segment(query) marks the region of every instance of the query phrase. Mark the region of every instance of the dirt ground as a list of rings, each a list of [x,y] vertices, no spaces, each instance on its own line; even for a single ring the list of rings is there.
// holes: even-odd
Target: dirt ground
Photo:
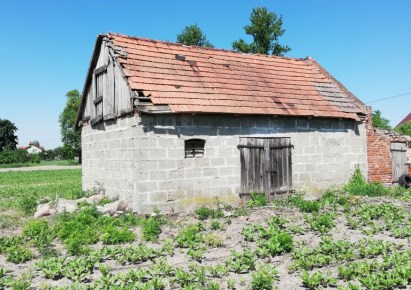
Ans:
[[[205,220],[205,233],[211,233],[221,238],[223,246],[213,248],[208,246],[200,262],[194,260],[188,254],[188,249],[181,248],[174,246],[174,253],[165,255],[165,259],[172,268],[179,268],[187,270],[198,267],[218,265],[225,265],[233,250],[239,251],[256,249],[258,243],[245,240],[242,229],[249,225],[267,225],[267,220],[274,216],[280,216],[288,222],[285,226],[298,226],[303,230],[299,233],[292,233],[294,248],[304,245],[310,248],[316,248],[320,243],[322,234],[309,228],[305,218],[307,214],[294,207],[270,205],[265,207],[250,209],[248,215],[233,217],[233,210],[224,210],[225,217],[217,219],[224,227],[218,230],[211,230],[212,219]],[[350,213],[344,212],[341,206],[332,211],[336,214],[335,225],[327,235],[337,241],[342,240],[350,242],[354,248],[356,243],[362,239],[388,241],[398,245],[402,244],[405,250],[411,250],[409,238],[394,238],[391,232],[383,230],[373,234],[365,234],[359,229],[351,229],[347,224],[347,217]],[[8,270],[13,277],[19,277],[24,273],[30,272],[32,276],[31,289],[50,289],[54,287],[69,287],[74,282],[65,277],[55,280],[44,278],[36,265],[39,260],[38,254],[33,260],[20,264],[14,264],[6,261],[6,255],[0,255],[0,267]],[[261,263],[275,267],[278,271],[274,285],[276,289],[308,289],[303,285],[300,270],[294,272],[290,271],[290,266],[293,262],[292,253],[284,253],[270,257],[257,257],[257,265]],[[147,242],[142,239],[141,227],[132,228],[137,237],[136,241],[130,244],[121,245],[121,247],[139,246],[143,244],[154,249],[161,249],[166,239],[174,241],[181,230],[200,221],[194,214],[177,214],[167,217],[167,222],[163,227],[157,243]],[[150,269],[153,265],[153,260],[132,264],[121,264],[112,259],[106,259],[95,266],[91,275],[81,284],[88,285],[102,277],[99,268],[101,264],[109,265],[111,275],[123,274],[132,269],[145,268]],[[215,281],[220,285],[220,289],[228,289],[227,280],[235,281],[235,289],[250,289],[253,271],[241,273],[230,271],[222,277],[208,277],[207,279]],[[406,214],[410,212],[410,202],[389,198],[361,198],[361,201],[355,201],[362,205],[379,204],[391,204],[402,208]],[[334,262],[322,267],[316,267],[310,271],[318,271],[330,274],[338,280],[337,285],[324,289],[333,289],[347,285],[347,282],[338,278],[338,266],[345,262]],[[173,277],[164,277],[165,289],[184,289],[179,285],[173,282]],[[0,236],[17,235],[21,229],[3,230]],[[66,254],[65,248],[57,242],[56,247],[62,257]],[[97,250],[103,248],[103,244],[99,243],[92,247]],[[353,280],[353,284],[360,285],[357,281]],[[214,289],[205,287],[202,289]]]

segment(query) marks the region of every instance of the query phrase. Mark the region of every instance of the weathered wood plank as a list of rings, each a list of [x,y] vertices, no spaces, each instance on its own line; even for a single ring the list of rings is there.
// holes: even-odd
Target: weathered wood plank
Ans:
[[[406,143],[394,142],[396,143],[391,143],[391,148],[392,170],[392,178],[393,182],[398,182],[399,177],[403,174],[407,174],[407,165],[404,164],[407,162],[407,155],[406,157],[407,148]]]
[[[97,75],[104,73],[107,71],[107,67],[109,67],[105,64],[106,65],[103,65],[99,67],[94,70],[94,74]]]
[[[293,148],[290,138],[251,138],[245,137],[240,139],[238,147],[240,151],[241,173],[241,190],[243,193],[248,192],[255,192],[264,193],[269,197],[274,193],[280,193],[292,191],[292,183],[291,148]]]

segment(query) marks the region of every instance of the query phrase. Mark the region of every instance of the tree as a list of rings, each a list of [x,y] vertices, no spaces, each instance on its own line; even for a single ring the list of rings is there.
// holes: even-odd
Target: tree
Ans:
[[[187,26],[183,29],[182,33],[177,35],[177,43],[181,43],[188,46],[199,46],[210,47],[214,47],[207,39],[205,33],[204,35],[200,28],[197,24],[192,24],[194,25]]]
[[[15,133],[17,130],[17,128],[14,123],[6,119],[0,119],[0,151],[12,150],[16,150],[16,147],[18,143],[18,139]]]
[[[38,147],[41,147],[40,142],[37,140],[33,140],[35,141],[32,141],[29,143]]]
[[[406,135],[411,136],[411,121],[408,122],[399,126],[394,129],[397,132],[403,135]]]
[[[391,126],[389,124],[390,121],[387,119],[381,116],[381,112],[378,110],[377,110],[372,113],[372,123],[373,127],[388,130],[392,130]]]
[[[67,98],[66,105],[63,111],[60,115],[59,120],[61,128],[61,132],[62,140],[64,147],[73,152],[75,156],[79,156],[79,160],[81,163],[81,132],[75,129],[75,123],[77,114],[81,101],[81,97],[77,89],[67,92],[66,96]]]
[[[280,44],[278,40],[284,33],[286,29],[282,29],[282,16],[278,17],[275,12],[269,12],[266,7],[255,7],[252,12],[250,18],[251,25],[244,26],[245,33],[253,37],[253,43],[247,44],[241,37],[239,40],[232,43],[233,50],[248,53],[270,54],[275,55],[282,56],[292,49],[286,45],[284,46]]]

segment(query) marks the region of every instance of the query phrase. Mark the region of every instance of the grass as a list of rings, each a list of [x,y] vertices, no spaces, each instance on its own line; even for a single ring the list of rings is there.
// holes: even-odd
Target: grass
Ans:
[[[68,166],[79,165],[78,161],[74,160],[43,160],[39,163],[29,163],[31,162],[23,163],[4,164],[0,164],[0,168],[17,168],[24,167],[43,166]]]
[[[57,196],[61,198],[75,199],[81,197],[83,194],[81,187],[81,169],[71,169],[67,170],[37,171],[4,172],[0,173],[0,210],[9,209],[22,209],[28,201],[30,203],[35,203],[47,196],[51,199],[53,199]],[[30,213],[30,209],[24,209],[26,213]]]

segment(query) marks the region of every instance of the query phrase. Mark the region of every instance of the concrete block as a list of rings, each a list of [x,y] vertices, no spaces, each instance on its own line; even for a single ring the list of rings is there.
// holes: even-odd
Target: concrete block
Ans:
[[[158,183],[158,187],[160,191],[166,191],[173,190],[177,190],[177,181],[175,180],[171,181],[159,181]]]
[[[159,168],[163,170],[167,169],[168,170],[177,169],[177,161],[175,160],[169,160],[165,159],[167,160],[162,160],[158,161],[158,168]]]
[[[225,164],[225,158],[210,158],[210,166],[214,167],[218,167],[226,165]]]
[[[216,176],[218,175],[218,171],[217,168],[202,168],[201,171],[201,175],[204,176]]]
[[[149,172],[149,180],[152,181],[166,180],[167,176],[167,172],[165,171],[153,171]]]
[[[234,167],[221,167],[219,168],[218,169],[218,175],[221,176],[230,176],[234,175]]]
[[[227,137],[226,141],[226,145],[232,147],[237,147],[239,144],[239,137]]]
[[[317,165],[315,164],[308,164],[304,165],[304,171],[307,172],[315,172],[317,169]]]
[[[176,169],[178,170],[168,171],[168,180],[174,180],[178,179],[179,180],[185,178],[185,174],[183,169]]]
[[[177,169],[181,169],[194,168],[194,158],[182,158],[184,159],[175,160],[175,161],[177,164]]]
[[[177,191],[169,191],[168,193],[167,202],[172,201],[181,200],[186,198],[186,193],[184,191],[180,191],[176,190]]]
[[[208,167],[210,166],[209,161],[209,159],[207,158],[194,158],[194,164],[195,168],[199,168]]]
[[[158,191],[159,187],[157,182],[137,182],[137,188],[136,186],[137,192],[151,192]]]
[[[150,202],[155,203],[163,203],[167,202],[168,198],[168,196],[167,192],[154,192],[149,194],[149,198]]]
[[[185,178],[199,178],[201,175],[201,170],[190,168],[186,169],[184,169],[185,174]]]
[[[212,158],[220,156],[218,154],[218,147],[211,147],[211,148],[206,145],[205,150],[205,157],[208,158]]]
[[[157,148],[157,143],[155,138],[141,138],[139,141],[139,148],[144,149],[152,149]]]
[[[226,160],[226,165],[229,166],[239,166],[237,167],[241,166],[241,163],[239,151],[238,150],[237,154],[234,155],[234,157],[229,157],[225,158]]]
[[[219,137],[210,137],[206,142],[207,149],[208,148],[213,147],[217,147],[221,146],[222,139]]]
[[[161,138],[157,138],[157,144],[158,148],[176,148],[177,146],[176,138],[163,138],[159,137]]]
[[[162,160],[167,159],[167,151],[164,149],[152,149],[148,150],[148,156],[149,160]]]
[[[185,157],[185,152],[184,148],[180,148],[176,149],[163,149],[167,151],[167,158],[170,159],[181,159]]]
[[[134,191],[136,190],[136,182],[134,181],[128,181],[127,184],[127,190]]]

